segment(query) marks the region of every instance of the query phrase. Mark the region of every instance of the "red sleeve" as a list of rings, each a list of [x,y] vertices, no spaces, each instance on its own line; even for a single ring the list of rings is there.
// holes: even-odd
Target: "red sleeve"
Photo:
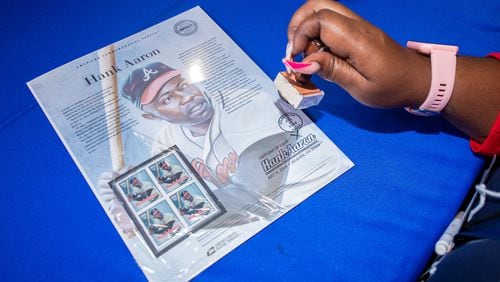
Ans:
[[[485,57],[495,58],[500,60],[500,52],[493,52],[489,54]]]
[[[472,149],[475,153],[484,154],[482,155],[492,156],[496,154],[500,154],[500,112],[497,116],[496,120],[487,137],[483,143],[479,143],[471,139],[470,141],[470,145]],[[495,53],[490,53],[487,57],[495,58],[500,60],[500,52],[493,52]]]
[[[487,137],[483,143],[479,143],[471,139],[470,141],[470,145],[472,149],[475,153],[484,154],[482,155],[492,156],[496,154],[500,154],[500,114],[498,114],[496,120]]]

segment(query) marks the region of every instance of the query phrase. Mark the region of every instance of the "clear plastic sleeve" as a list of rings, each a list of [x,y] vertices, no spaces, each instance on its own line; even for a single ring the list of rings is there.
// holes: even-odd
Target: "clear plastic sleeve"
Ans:
[[[354,165],[305,115],[281,100],[272,82],[201,9],[197,7],[130,37],[67,64],[28,83],[38,101],[134,257],[148,279],[154,281],[188,280],[239,245]]]

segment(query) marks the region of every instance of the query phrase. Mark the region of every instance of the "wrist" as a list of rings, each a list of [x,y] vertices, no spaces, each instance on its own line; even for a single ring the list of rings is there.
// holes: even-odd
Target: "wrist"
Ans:
[[[443,116],[459,129],[475,140],[482,142],[489,132],[499,112],[500,98],[498,91],[500,88],[500,81],[497,74],[500,73],[500,61],[488,58],[462,56],[457,58],[456,82],[453,95],[443,112]]]
[[[458,48],[457,46],[445,45],[408,41],[406,46],[417,51],[422,54],[429,55],[431,59],[431,85],[427,96],[423,103],[417,108],[404,108],[409,112],[417,115],[426,116],[436,115],[441,113],[448,103],[452,95],[455,82],[456,65]]]
[[[424,102],[428,95],[431,84],[432,69],[430,56],[418,52],[409,48],[405,48],[407,55],[408,69],[407,76],[402,87],[408,90],[405,93],[404,98],[400,104],[400,108],[410,107],[411,108],[418,108]]]

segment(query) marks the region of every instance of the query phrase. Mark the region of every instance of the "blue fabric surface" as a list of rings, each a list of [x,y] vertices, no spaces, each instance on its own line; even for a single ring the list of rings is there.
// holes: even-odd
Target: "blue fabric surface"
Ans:
[[[0,186],[3,190],[0,205],[1,226],[0,233],[0,277],[5,281],[142,281],[144,277],[26,86],[25,82],[60,65],[141,30],[196,5],[200,5],[271,78],[282,69],[281,59],[284,55],[288,20],[303,1],[126,1],[51,1],[47,2],[21,0],[5,2],[0,14],[2,98],[0,105]],[[305,111],[318,125],[356,164],[354,168],[199,275],[194,281],[235,281],[268,280],[293,281],[410,281],[416,279],[432,252],[434,244],[455,213],[484,161],[470,153],[467,139],[440,117],[423,118],[409,115],[402,110],[383,111],[364,107],[335,85],[313,78],[326,94],[320,106]],[[459,45],[461,55],[483,56],[500,48],[500,1],[459,2],[448,0],[397,1],[343,1],[349,7],[384,30],[401,44],[410,40]]]

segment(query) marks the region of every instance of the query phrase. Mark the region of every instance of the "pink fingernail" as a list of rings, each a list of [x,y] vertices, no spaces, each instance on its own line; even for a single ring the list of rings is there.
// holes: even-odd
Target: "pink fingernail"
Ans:
[[[319,71],[320,69],[320,65],[316,62],[296,62],[284,59],[283,58],[283,63],[289,68],[296,72],[302,73],[305,74],[313,74]]]

